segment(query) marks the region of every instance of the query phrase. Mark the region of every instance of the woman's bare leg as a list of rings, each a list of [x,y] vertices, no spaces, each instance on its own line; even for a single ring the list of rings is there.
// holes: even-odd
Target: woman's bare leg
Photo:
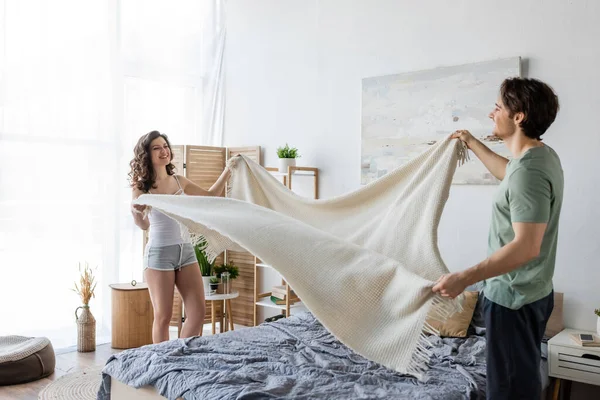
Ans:
[[[205,298],[202,277],[198,263],[185,266],[175,273],[175,283],[182,297],[186,314],[186,319],[181,332],[181,337],[183,338],[201,335],[205,316]]]
[[[148,284],[151,299],[154,311],[154,319],[152,333],[153,343],[157,343],[169,340],[169,325],[172,315],[174,291],[175,275],[175,271],[162,271],[150,269],[145,269],[145,279]]]

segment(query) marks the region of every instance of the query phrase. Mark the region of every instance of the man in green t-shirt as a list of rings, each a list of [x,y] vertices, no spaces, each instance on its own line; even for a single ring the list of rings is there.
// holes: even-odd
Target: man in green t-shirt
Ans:
[[[493,201],[491,223],[488,242],[488,258],[469,269],[442,276],[433,288],[434,292],[453,298],[463,292],[467,286],[484,280],[484,315],[486,326],[487,358],[487,399],[539,399],[541,394],[540,359],[540,345],[553,305],[553,289],[552,278],[554,273],[559,221],[563,195],[563,173],[559,157],[553,149],[542,143],[541,137],[554,121],[559,108],[558,97],[548,85],[535,79],[511,78],[502,83],[499,97],[490,117],[495,123],[493,134],[504,142],[512,154],[510,161],[492,151],[467,131],[456,131],[453,136],[463,141],[484,164],[489,171],[501,181]]]

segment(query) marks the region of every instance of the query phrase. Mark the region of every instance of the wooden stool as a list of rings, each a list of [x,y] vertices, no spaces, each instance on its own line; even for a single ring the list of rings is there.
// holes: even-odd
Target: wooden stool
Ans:
[[[152,343],[153,310],[147,284],[141,281],[134,286],[130,283],[109,285],[112,290],[112,334],[111,347],[117,349],[125,349],[138,347]]]

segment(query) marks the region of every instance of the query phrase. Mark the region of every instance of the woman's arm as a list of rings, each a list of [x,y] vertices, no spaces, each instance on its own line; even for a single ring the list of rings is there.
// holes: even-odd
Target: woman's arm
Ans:
[[[220,176],[210,189],[207,190],[202,188],[183,176],[178,176],[185,194],[189,195],[204,196],[220,196],[223,192],[225,185],[231,174],[229,167],[226,167]]]
[[[135,224],[143,230],[147,230],[150,225],[147,215],[144,214],[144,210],[145,210],[147,206],[143,205],[132,204],[131,209]],[[132,192],[132,196],[133,200],[137,199],[143,192],[135,187]]]

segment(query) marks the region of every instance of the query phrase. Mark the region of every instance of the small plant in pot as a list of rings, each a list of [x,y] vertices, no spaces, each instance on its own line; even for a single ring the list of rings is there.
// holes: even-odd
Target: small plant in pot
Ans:
[[[287,143],[284,147],[277,147],[277,154],[279,158],[279,172],[286,173],[288,172],[288,166],[296,166],[296,158],[300,158],[298,151],[298,149],[293,147],[291,149]]]
[[[209,293],[209,288],[210,278],[213,272],[213,269],[215,264],[214,260],[210,262],[209,261],[206,251],[208,244],[205,238],[202,238],[199,242],[194,245],[194,249],[201,273],[203,281],[204,289],[205,293]]]
[[[238,277],[239,273],[239,269],[234,263],[231,259],[228,263],[215,266],[214,268],[214,272],[219,281],[222,281],[223,274],[228,274],[228,278],[223,282],[224,284],[223,289],[223,293],[231,293],[232,281]]]
[[[233,260],[232,260],[228,262],[228,263],[215,266],[213,270],[217,278],[220,279],[222,274],[222,273],[227,272],[230,274],[229,276],[232,280],[237,278],[239,274],[239,268],[234,264]]]
[[[218,290],[219,282],[219,278],[218,278],[215,276],[209,278],[210,282],[209,284],[210,292],[215,292]]]

